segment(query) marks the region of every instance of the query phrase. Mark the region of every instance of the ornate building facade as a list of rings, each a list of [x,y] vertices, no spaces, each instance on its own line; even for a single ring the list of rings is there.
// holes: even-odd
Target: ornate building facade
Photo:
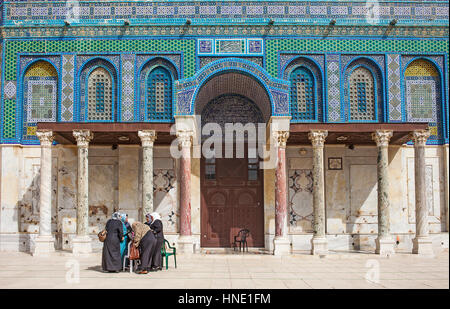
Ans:
[[[250,246],[275,254],[302,252],[325,254],[329,251],[367,250],[386,255],[399,251],[427,254],[448,246],[449,199],[448,108],[449,5],[447,1],[392,0],[374,1],[295,1],[275,0],[257,1],[105,0],[65,1],[23,0],[1,2],[0,227],[0,250],[30,251],[37,254],[57,249],[83,253],[100,248],[96,235],[114,211],[127,212],[131,220],[142,220],[146,212],[157,211],[162,215],[166,237],[183,251],[198,252],[210,247],[230,247],[233,237],[242,228],[250,229]],[[206,158],[198,154],[205,140],[194,116],[201,116],[203,123],[244,123],[263,124],[267,135],[265,147],[274,149],[277,163],[264,169],[249,147],[243,158]],[[179,145],[180,157],[172,156],[170,145]]]

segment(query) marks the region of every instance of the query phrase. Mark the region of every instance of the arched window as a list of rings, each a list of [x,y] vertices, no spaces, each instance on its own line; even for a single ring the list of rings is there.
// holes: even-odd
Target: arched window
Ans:
[[[109,72],[105,68],[101,67],[98,67],[90,73],[88,80],[87,103],[87,120],[99,121],[104,120],[113,120],[114,111],[113,108],[113,87],[112,78]]]
[[[24,115],[25,120],[28,124],[35,124],[38,122],[55,122],[57,118],[57,95],[58,75],[56,70],[53,65],[46,61],[40,60],[31,65],[26,72],[24,78]]]
[[[176,67],[168,60],[163,58],[157,57],[146,62],[141,68],[139,75],[139,121],[166,122],[173,122],[173,86],[174,80],[178,79],[178,72]]]
[[[373,76],[371,72],[366,68],[362,66],[358,66],[351,74],[349,80],[349,120],[376,120],[375,88]]]
[[[80,72],[79,93],[79,103],[78,107],[79,111],[79,121],[96,122],[112,122],[117,120],[117,104],[118,90],[117,83],[118,79],[115,66],[107,60],[99,58],[95,58],[87,62],[82,68]]]
[[[292,71],[290,76],[291,88],[291,104],[290,108],[292,117],[292,119],[299,120],[316,120],[317,111],[316,111],[315,88],[315,84],[313,75],[310,70],[302,66]]]
[[[418,59],[411,62],[406,69],[404,74],[405,80],[405,87],[406,117],[408,122],[425,122],[429,123],[431,133],[430,140],[438,139],[441,134],[438,129],[439,129],[438,123],[440,123],[441,98],[440,89],[440,75],[433,63],[424,59]]]

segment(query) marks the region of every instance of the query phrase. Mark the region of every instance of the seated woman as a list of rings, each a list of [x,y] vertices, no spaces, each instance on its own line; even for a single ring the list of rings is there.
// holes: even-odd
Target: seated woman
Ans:
[[[156,237],[156,243],[155,250],[153,251],[151,271],[163,270],[162,269],[162,262],[161,249],[164,244],[163,224],[162,223],[160,215],[156,212],[154,212],[150,214],[150,216],[152,221],[150,227]]]
[[[151,266],[151,261],[153,253],[154,248],[156,244],[156,239],[152,232],[149,232],[150,230],[149,226],[139,222],[135,222],[131,225],[134,232],[134,237],[133,244],[136,248],[140,248],[140,268],[138,271],[139,274],[147,274]]]
[[[122,268],[122,263],[120,245],[121,241],[123,241],[123,226],[118,212],[116,212],[112,215],[112,219],[109,219],[106,224],[106,228],[107,233],[106,238],[104,242],[102,254],[102,270],[110,272],[119,272]]]

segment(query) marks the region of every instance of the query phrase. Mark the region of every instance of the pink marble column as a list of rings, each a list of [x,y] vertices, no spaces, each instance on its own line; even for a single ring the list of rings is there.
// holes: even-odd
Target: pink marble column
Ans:
[[[181,146],[180,171],[180,236],[191,236],[191,168],[191,148],[193,132],[188,130],[181,130],[177,132],[177,134],[180,148]]]
[[[290,253],[290,243],[287,237],[287,210],[286,167],[286,157],[285,153],[287,140],[289,136],[289,131],[275,131],[273,134],[276,142],[277,150],[277,162],[275,174],[276,174],[275,191],[275,227],[274,250],[274,255],[280,255]]]

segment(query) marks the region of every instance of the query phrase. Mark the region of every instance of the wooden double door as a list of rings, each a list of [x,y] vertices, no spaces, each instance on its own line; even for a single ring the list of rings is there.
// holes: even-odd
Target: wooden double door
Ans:
[[[231,247],[234,237],[240,230],[245,228],[250,230],[250,235],[248,242],[248,247],[264,247],[264,214],[263,191],[263,173],[259,166],[259,159],[249,157],[246,149],[245,158],[218,158],[208,159],[202,158],[201,163],[201,247]]]

